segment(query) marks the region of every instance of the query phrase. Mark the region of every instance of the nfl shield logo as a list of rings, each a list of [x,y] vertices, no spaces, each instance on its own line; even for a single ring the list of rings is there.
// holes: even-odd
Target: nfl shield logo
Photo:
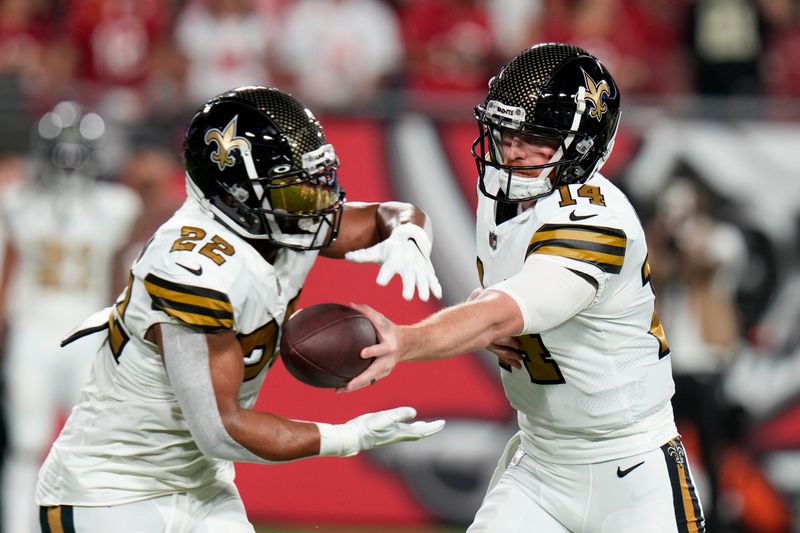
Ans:
[[[497,244],[497,237],[496,233],[490,231],[489,236],[489,240],[488,238],[489,246],[493,249],[491,250],[496,250]]]

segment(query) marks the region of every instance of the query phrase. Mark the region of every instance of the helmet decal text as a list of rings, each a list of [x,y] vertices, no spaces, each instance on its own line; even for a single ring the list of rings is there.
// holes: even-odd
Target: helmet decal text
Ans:
[[[611,90],[610,86],[604,79],[597,83],[591,78],[585,70],[581,69],[583,73],[586,86],[585,85],[586,92],[583,98],[592,106],[589,116],[596,118],[599,122],[603,114],[608,111],[608,107],[604,101],[604,97],[611,97]]]
[[[224,170],[227,166],[234,167],[235,161],[229,154],[234,149],[238,149],[240,153],[251,150],[251,144],[245,137],[236,137],[236,133],[238,114],[225,126],[223,132],[216,128],[210,129],[206,132],[204,139],[206,144],[209,145],[214,141],[217,145],[217,149],[210,154],[210,159],[217,164],[220,171]]]

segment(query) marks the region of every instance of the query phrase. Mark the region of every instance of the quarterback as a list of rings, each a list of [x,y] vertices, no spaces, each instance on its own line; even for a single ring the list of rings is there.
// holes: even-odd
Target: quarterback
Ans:
[[[674,391],[668,344],[656,314],[644,231],[632,206],[620,190],[598,172],[612,148],[620,117],[620,94],[606,66],[584,50],[562,43],[545,43],[523,50],[490,81],[487,98],[475,111],[480,133],[471,147],[479,172],[476,232],[480,286],[466,302],[441,311],[414,325],[398,326],[368,306],[359,306],[378,328],[380,343],[364,349],[362,356],[379,358],[345,388],[352,391],[388,374],[399,361],[439,359],[486,348],[497,354],[506,397],[518,413],[519,431],[505,449],[469,533],[664,532],[705,531],[703,512],[674,420],[670,399]]]
[[[423,300],[441,291],[429,259],[431,239],[424,212],[404,203],[347,203],[337,177],[338,157],[313,114],[292,96],[271,87],[241,87],[212,98],[194,115],[187,128],[183,150],[188,197],[183,206],[157,230],[133,264],[128,284],[114,305],[95,314],[63,341],[67,345],[101,337],[91,375],[76,406],[42,466],[36,493],[42,531],[109,532],[137,531],[226,533],[253,532],[233,481],[233,461],[268,463],[318,456],[349,456],[373,447],[430,436],[441,430],[445,422],[414,422],[415,409],[404,407],[363,415],[341,425],[292,420],[251,409],[274,358],[283,322],[293,313],[306,276],[318,255],[384,263],[377,282],[386,284],[395,272],[402,276],[407,300],[417,291]]]

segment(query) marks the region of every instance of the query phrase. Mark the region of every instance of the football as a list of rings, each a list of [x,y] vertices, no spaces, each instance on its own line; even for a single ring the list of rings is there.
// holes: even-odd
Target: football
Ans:
[[[280,344],[280,353],[285,366],[292,376],[302,382],[315,387],[330,388],[340,388],[362,372],[372,363],[372,359],[362,359],[359,354],[363,348],[377,343],[377,334],[372,324],[362,313],[348,306],[332,303],[323,303],[304,308],[292,316],[285,324]]]

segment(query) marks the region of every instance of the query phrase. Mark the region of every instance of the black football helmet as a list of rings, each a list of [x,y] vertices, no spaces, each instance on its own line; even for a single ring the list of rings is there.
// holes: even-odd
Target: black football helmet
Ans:
[[[36,177],[39,182],[51,187],[61,188],[89,184],[103,172],[102,152],[104,148],[106,129],[105,121],[96,113],[84,110],[79,104],[73,101],[61,101],[41,117],[32,132],[32,153]]]
[[[339,162],[332,145],[328,144],[321,126],[310,110],[288,94],[274,88],[248,86],[231,90],[209,100],[192,118],[186,131],[183,153],[187,182],[187,192],[217,219],[245,238],[264,239],[278,246],[301,250],[319,249],[330,244],[337,235],[345,194],[339,184],[336,172]]]
[[[620,117],[620,95],[615,82],[603,64],[588,52],[571,45],[559,43],[544,43],[528,48],[511,60],[489,83],[489,90],[485,102],[474,109],[480,133],[470,149],[478,167],[480,189],[483,194],[496,200],[515,202],[530,201],[550,194],[559,184],[585,182],[600,168],[611,152]],[[543,139],[548,144],[559,147],[548,164],[522,167],[504,164],[501,147],[501,137],[504,129]],[[512,172],[541,169],[539,177],[514,177]],[[498,181],[487,179],[487,166],[497,170]]]

